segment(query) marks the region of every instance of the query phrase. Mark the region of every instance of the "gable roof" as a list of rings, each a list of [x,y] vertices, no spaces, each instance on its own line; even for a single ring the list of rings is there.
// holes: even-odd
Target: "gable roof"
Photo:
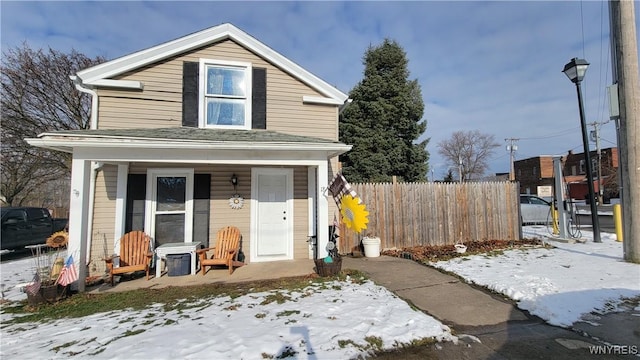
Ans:
[[[228,39],[232,40],[245,47],[322,94],[342,104],[347,100],[348,96],[333,86],[322,80],[230,23],[224,23],[156,46],[121,57],[81,71],[77,72],[77,79],[86,85],[100,86],[106,80],[115,76],[191,50]]]

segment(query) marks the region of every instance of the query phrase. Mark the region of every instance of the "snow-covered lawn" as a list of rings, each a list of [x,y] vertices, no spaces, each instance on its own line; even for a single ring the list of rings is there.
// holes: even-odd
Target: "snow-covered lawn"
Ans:
[[[640,296],[640,265],[624,262],[622,243],[615,241],[615,234],[602,233],[602,243],[594,243],[591,232],[582,230],[582,239],[586,242],[566,243],[555,241],[547,241],[554,249],[537,248],[537,249],[510,250],[498,255],[476,255],[457,258],[447,261],[431,263],[436,267],[459,275],[469,282],[483,286],[517,301],[518,307],[540,317],[553,325],[568,327],[585,315],[593,311],[604,313],[615,310],[623,298],[634,298]],[[523,229],[524,237],[547,239],[549,232],[546,226],[528,226]]]
[[[294,353],[298,359],[351,358],[374,349],[381,340],[383,349],[422,338],[456,341],[447,327],[431,317],[412,309],[389,291],[370,282],[334,281],[323,286],[311,284],[306,290],[285,292],[289,300],[281,304],[266,301],[273,292],[254,293],[237,298],[221,297],[198,300],[183,309],[165,312],[160,304],[141,311],[122,311],[96,314],[82,318],[27,324],[5,325],[11,314],[0,315],[3,324],[0,348],[0,358],[68,358],[77,353],[80,357],[146,359],[230,358],[259,359]],[[494,255],[474,255],[431,264],[516,300],[519,306],[555,325],[567,327],[592,311],[601,312],[615,311],[622,298],[640,298],[640,265],[623,262],[622,244],[611,234],[602,233],[602,243],[593,243],[590,232],[582,230],[583,243],[566,243],[549,241],[553,249],[541,248],[505,251]],[[5,300],[19,300],[27,298],[17,287],[31,280],[34,265],[30,259],[1,263],[2,295]],[[549,233],[545,226],[524,227],[525,237],[545,238]]]
[[[289,354],[299,359],[343,359],[355,357],[381,346],[388,349],[395,345],[425,338],[432,338],[442,341],[456,341],[449,328],[431,317],[413,309],[406,303],[384,288],[367,281],[333,281],[321,285],[312,283],[303,291],[280,291],[288,300],[280,304],[271,300],[276,291],[253,293],[233,299],[227,296],[204,299],[182,304],[181,310],[165,311],[161,303],[142,311],[129,310],[96,314],[81,318],[65,319],[39,323],[5,324],[13,315],[1,313],[0,318],[3,324],[0,345],[0,358],[45,359],[74,357],[79,358],[116,359],[264,359]],[[30,259],[0,264],[5,299],[19,300],[27,297],[14,287],[21,282],[28,282],[32,275]]]

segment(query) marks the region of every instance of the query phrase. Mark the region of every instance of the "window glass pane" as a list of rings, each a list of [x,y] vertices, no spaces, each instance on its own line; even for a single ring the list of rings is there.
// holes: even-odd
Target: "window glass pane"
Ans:
[[[155,247],[168,243],[184,242],[184,232],[185,214],[156,214],[155,237]]]
[[[186,177],[157,177],[157,211],[185,211]]]
[[[244,100],[226,99],[212,99],[210,98],[206,100],[207,108],[207,125],[225,125],[244,126],[245,122],[245,104]]]
[[[226,68],[209,66],[207,69],[206,91],[208,95],[217,95],[236,96],[245,97],[245,74],[244,69]]]

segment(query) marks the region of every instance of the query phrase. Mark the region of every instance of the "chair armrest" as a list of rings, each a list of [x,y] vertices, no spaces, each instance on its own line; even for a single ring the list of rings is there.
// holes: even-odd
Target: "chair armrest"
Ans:
[[[214,247],[210,247],[208,248],[204,248],[196,250],[196,253],[199,254],[205,253],[210,250],[214,250],[216,248]]]
[[[120,257],[119,255],[113,255],[109,257],[103,259],[105,262],[109,264],[109,263],[113,263],[113,260]]]

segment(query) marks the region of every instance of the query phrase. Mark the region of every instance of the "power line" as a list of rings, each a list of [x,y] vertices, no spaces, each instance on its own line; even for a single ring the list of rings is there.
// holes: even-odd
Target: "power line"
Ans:
[[[550,135],[543,136],[537,137],[531,137],[519,138],[519,140],[536,140],[547,139],[562,136],[576,131],[580,127],[574,127],[569,129],[560,131],[561,132],[554,133]]]

